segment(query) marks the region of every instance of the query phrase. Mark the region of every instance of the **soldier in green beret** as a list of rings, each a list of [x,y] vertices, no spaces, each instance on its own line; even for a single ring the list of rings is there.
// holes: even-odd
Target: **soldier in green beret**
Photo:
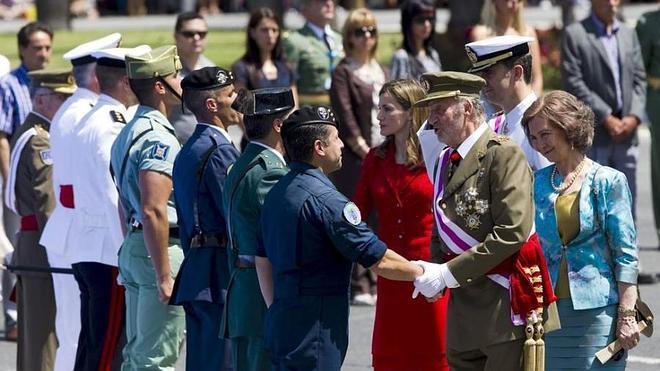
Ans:
[[[282,44],[288,60],[292,65],[293,69],[298,72],[297,83],[299,98],[299,105],[323,104],[328,106],[330,102],[328,92],[330,88],[332,71],[343,56],[342,38],[340,34],[331,29],[330,24],[334,18],[335,5],[333,0],[301,0],[301,12],[306,20],[305,24],[301,29],[284,35]]]
[[[660,238],[660,26],[660,9],[643,14],[638,20],[636,29],[640,44],[645,67],[647,75],[647,92],[646,111],[648,115],[652,141],[651,146],[651,172],[653,203],[656,231]]]
[[[152,370],[174,370],[184,331],[184,312],[181,307],[168,305],[173,288],[174,280],[183,259],[183,253],[180,245],[176,211],[172,194],[172,171],[174,160],[180,149],[173,127],[166,117],[175,109],[181,109],[180,63],[175,46],[162,46],[140,56],[127,55],[125,59],[130,85],[140,104],[133,118],[120,132],[111,149],[111,167],[119,192],[122,216],[127,233],[119,254],[119,264],[120,278],[126,290],[126,331],[127,343],[123,352],[124,357],[122,369],[127,370],[147,369]]]
[[[31,80],[32,110],[14,134],[11,141],[10,171],[6,180],[5,202],[8,208],[21,217],[21,225],[17,239],[17,244],[12,259],[12,264],[48,269],[49,263],[45,249],[38,243],[42,230],[55,205],[52,182],[52,159],[50,155],[49,130],[52,118],[65,99],[77,89],[70,69],[67,70],[41,70],[33,71],[28,74]],[[16,288],[18,311],[18,323],[17,370],[53,370],[57,344],[55,329],[55,300],[51,273],[43,272],[18,271]]]

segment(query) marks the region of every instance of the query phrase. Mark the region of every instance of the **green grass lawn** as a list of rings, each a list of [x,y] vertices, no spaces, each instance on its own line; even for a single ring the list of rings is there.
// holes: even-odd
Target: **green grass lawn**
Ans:
[[[208,45],[205,55],[221,67],[229,68],[244,52],[245,32],[237,30],[211,30],[208,35]],[[68,67],[69,63],[61,58],[65,52],[84,42],[107,35],[112,31],[77,32],[61,31],[55,34],[53,57],[50,66],[54,68],[61,67]],[[147,44],[154,47],[173,43],[172,30],[152,30],[144,32],[134,31],[123,31],[123,46],[132,47],[141,44]],[[439,35],[438,49],[445,68],[454,68],[458,70],[465,70],[467,61],[461,46],[452,46],[447,39],[443,39],[444,35]],[[388,66],[393,53],[401,44],[402,36],[398,33],[380,33],[378,59],[383,65]],[[0,34],[0,53],[5,55],[11,60],[13,68],[19,65],[15,34]],[[559,89],[559,72],[557,68],[547,63],[543,63],[546,90]],[[453,63],[457,59],[459,63]]]
[[[205,55],[221,67],[229,68],[245,51],[245,32],[239,31],[211,30],[208,35],[208,43]],[[65,52],[84,42],[107,35],[110,31],[79,32],[61,31],[55,34],[53,45],[53,56],[50,67],[66,67],[70,64],[61,57]],[[134,31],[128,31],[122,32],[123,38],[122,46],[131,47],[143,44],[147,44],[154,47],[173,43],[172,30],[155,31],[151,30],[146,32]],[[401,44],[401,34],[391,34],[381,34],[379,42],[379,53],[378,58],[381,63],[388,65],[394,50]],[[13,68],[19,64],[15,34],[0,34],[1,53],[10,59]]]

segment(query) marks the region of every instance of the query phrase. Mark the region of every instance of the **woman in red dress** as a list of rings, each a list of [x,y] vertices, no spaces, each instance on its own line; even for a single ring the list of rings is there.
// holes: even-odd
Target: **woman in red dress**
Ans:
[[[430,260],[430,239],[433,226],[432,205],[433,187],[428,178],[416,133],[426,116],[425,109],[411,108],[414,102],[424,97],[424,90],[414,80],[395,80],[385,84],[379,93],[378,116],[381,134],[386,137],[385,142],[369,151],[363,163],[361,174],[353,199],[366,219],[372,211],[376,214],[378,222],[378,235],[390,248],[410,260]],[[445,354],[445,323],[448,294],[432,304],[421,298],[411,299],[413,287],[407,282],[393,281],[378,277],[377,300],[372,350],[373,366],[376,371],[423,371],[448,370]]]

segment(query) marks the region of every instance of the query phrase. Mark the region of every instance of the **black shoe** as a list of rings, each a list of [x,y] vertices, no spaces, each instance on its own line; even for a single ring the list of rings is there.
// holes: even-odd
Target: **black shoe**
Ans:
[[[644,273],[639,273],[638,278],[638,284],[652,284],[656,283],[660,280],[659,279],[658,275],[654,274]]]

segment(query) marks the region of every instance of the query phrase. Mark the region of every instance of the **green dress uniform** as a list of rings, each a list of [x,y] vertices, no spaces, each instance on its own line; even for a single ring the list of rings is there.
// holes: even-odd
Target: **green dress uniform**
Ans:
[[[12,261],[13,265],[47,269],[50,267],[45,249],[38,243],[44,227],[55,206],[55,198],[52,182],[52,162],[49,138],[50,120],[35,111],[29,113],[24,122],[13,135],[10,145],[12,149],[10,164],[10,172],[6,180],[5,204],[21,217],[21,224]],[[51,272],[18,271],[16,284],[18,319],[17,371],[48,371],[54,369],[57,344],[55,329],[55,299]],[[33,88],[49,89],[51,93],[72,94],[76,88],[73,77],[70,70],[44,70],[34,71],[29,74]]]
[[[286,164],[273,150],[255,142],[250,142],[241,156],[229,172],[224,189],[224,201],[227,212],[230,235],[228,249],[230,275],[225,310],[223,317],[222,335],[231,339],[233,350],[234,369],[247,371],[268,370],[269,362],[263,346],[263,322],[267,308],[262,297],[254,264],[254,258],[257,248],[257,237],[260,233],[260,222],[261,210],[265,197],[278,180],[288,172]]]
[[[660,188],[660,26],[660,10],[656,10],[642,15],[638,20],[636,29],[640,44],[647,76],[647,90],[646,111],[648,115],[652,141],[651,146],[651,173],[654,215],[657,234],[660,239],[660,192],[656,191]]]
[[[282,40],[283,49],[287,57],[287,61],[292,64],[293,71],[297,71],[297,83],[299,98],[299,105],[329,105],[330,101],[328,92],[330,87],[332,71],[343,57],[342,36],[328,27],[322,29],[312,25],[308,22],[299,30],[285,34]]]
[[[122,370],[174,370],[184,333],[185,323],[184,312],[181,307],[164,304],[159,301],[156,272],[145,244],[142,227],[141,198],[138,181],[140,171],[151,171],[161,173],[171,177],[174,160],[180,149],[173,126],[161,112],[149,106],[140,105],[131,121],[122,129],[111,148],[111,166],[124,210],[129,230],[119,252],[119,278],[126,290],[126,344],[124,348]],[[175,73],[180,67],[175,46],[158,48],[145,55],[137,57],[127,56],[126,61],[129,79],[138,79],[156,75],[163,76]],[[168,252],[172,278],[176,277],[184,255],[178,237],[177,216],[172,194],[167,203],[167,217],[170,226]]]

